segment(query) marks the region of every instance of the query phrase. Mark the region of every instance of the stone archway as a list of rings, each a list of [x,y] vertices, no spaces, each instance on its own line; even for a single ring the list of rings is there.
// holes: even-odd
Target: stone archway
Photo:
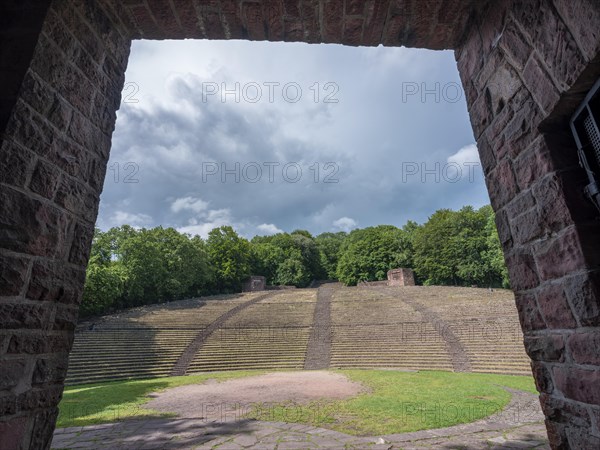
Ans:
[[[0,429],[3,445],[35,449],[49,446],[62,390],[92,236],[131,39],[197,38],[319,42],[455,49],[457,60],[513,287],[551,442],[554,448],[586,448],[597,446],[600,439],[600,329],[600,254],[597,250],[600,239],[596,211],[582,196],[585,182],[568,128],[568,118],[600,73],[600,6],[593,0],[482,1],[478,0],[251,0],[56,0],[31,3],[7,1],[0,6],[1,30],[0,183]]]

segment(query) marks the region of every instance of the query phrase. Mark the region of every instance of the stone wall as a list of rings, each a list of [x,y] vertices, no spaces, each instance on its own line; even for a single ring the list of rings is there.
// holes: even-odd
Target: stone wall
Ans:
[[[455,53],[468,100],[473,128],[477,140],[492,205],[497,214],[497,224],[504,251],[525,337],[526,350],[531,358],[551,443],[554,448],[600,448],[600,370],[600,302],[599,291],[600,235],[595,208],[582,196],[586,178],[579,166],[575,146],[568,127],[568,117],[600,74],[600,5],[592,0],[533,0],[522,2],[494,2],[472,27],[463,46]]]
[[[129,52],[128,33],[112,10],[99,8],[100,2],[80,1],[54,1],[47,12],[42,28],[37,30],[36,44],[23,71],[20,94],[15,100],[2,135],[0,151],[0,371],[0,432],[3,448],[43,448],[48,447],[57,414],[57,403],[61,397],[91,242],[104,175]],[[27,14],[21,2],[13,2],[23,15]],[[32,35],[36,27],[34,23],[24,28]]]
[[[402,268],[394,269],[387,272],[387,286],[414,286],[415,284],[414,274],[412,269]]]
[[[262,291],[266,290],[266,278],[263,276],[252,276],[244,283],[242,288],[243,292],[253,292]]]
[[[454,48],[464,87],[513,288],[551,439],[554,448],[595,448],[599,443],[600,401],[597,387],[600,382],[600,278],[596,211],[581,195],[586,179],[578,165],[573,141],[566,126],[568,118],[600,72],[600,7],[596,0],[446,0],[276,0],[265,2],[234,0],[95,0],[64,0],[25,2],[10,0],[0,6],[1,31],[0,188],[0,432],[3,448],[48,448],[63,385],[110,145],[132,38],[228,38],[341,43],[349,45],[403,45],[436,49]]]

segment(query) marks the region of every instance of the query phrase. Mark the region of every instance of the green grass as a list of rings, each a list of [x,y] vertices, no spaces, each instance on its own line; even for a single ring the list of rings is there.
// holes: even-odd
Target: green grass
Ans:
[[[366,392],[348,400],[336,401],[323,400],[302,405],[287,403],[272,405],[256,405],[247,416],[261,420],[301,423],[328,428],[355,435],[371,435],[396,433],[443,427],[470,422],[483,418],[503,409],[510,400],[510,395],[502,386],[536,393],[532,377],[520,376],[426,371],[420,372],[403,372],[388,370],[335,370],[366,386]],[[263,373],[265,371],[232,371],[191,376],[108,383],[70,387],[66,387],[57,427],[79,426],[133,418],[166,416],[162,413],[142,408],[150,393],[182,385],[200,383],[212,378],[219,381]]]
[[[171,415],[148,409],[142,408],[143,404],[150,400],[149,394],[178,386],[202,383],[209,379],[220,381],[265,373],[261,370],[218,372],[207,374],[173,377],[157,378],[142,380],[120,381],[72,386],[67,386],[64,391],[63,397],[59,405],[60,412],[57,422],[57,428],[71,427],[113,422],[129,418],[167,417]]]
[[[344,374],[368,387],[369,391],[351,399],[340,401],[329,401],[313,402],[307,405],[284,403],[266,408],[257,407],[250,413],[250,417],[261,420],[294,422],[320,426],[355,435],[372,435],[397,433],[444,427],[476,421],[502,410],[510,400],[511,395],[501,386],[537,393],[532,377],[488,374],[440,372],[435,371],[407,372],[367,370],[340,370],[335,372]]]

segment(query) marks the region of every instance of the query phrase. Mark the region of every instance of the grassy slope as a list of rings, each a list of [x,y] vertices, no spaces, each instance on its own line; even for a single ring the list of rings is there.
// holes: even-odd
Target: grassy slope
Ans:
[[[257,405],[249,416],[258,419],[312,424],[356,435],[386,434],[449,426],[478,420],[502,409],[510,399],[510,395],[500,386],[504,386],[536,393],[532,378],[506,375],[468,374],[445,372],[402,372],[382,370],[343,370],[337,371],[366,386],[369,391],[354,398],[341,401],[321,401],[305,405],[283,404],[268,407]],[[165,414],[142,408],[150,393],[181,385],[200,383],[208,379],[224,380],[263,373],[263,371],[237,371],[188,376],[66,387],[57,427],[81,426],[130,418],[157,417]]]

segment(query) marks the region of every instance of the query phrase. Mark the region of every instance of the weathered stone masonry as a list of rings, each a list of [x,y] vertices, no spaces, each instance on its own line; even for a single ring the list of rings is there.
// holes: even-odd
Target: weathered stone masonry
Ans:
[[[63,384],[109,150],[131,39],[197,38],[321,42],[455,49],[489,190],[516,297],[551,442],[555,448],[595,448],[600,442],[600,314],[599,229],[595,210],[581,195],[586,178],[577,163],[575,148],[567,126],[569,117],[600,73],[600,6],[596,0],[362,0],[83,0],[25,1],[7,0],[0,7],[0,133],[0,446],[4,448],[43,448],[49,446]]]

